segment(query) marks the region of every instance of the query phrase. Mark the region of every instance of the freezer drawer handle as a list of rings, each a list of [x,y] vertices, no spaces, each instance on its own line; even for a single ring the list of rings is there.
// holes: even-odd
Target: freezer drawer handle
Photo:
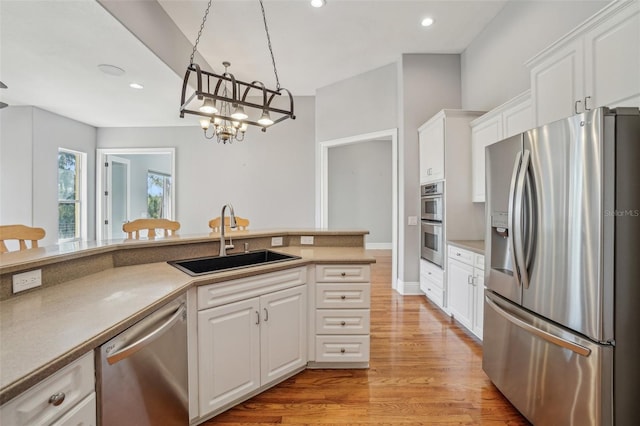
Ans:
[[[591,350],[582,346],[557,336],[537,328],[520,319],[515,317],[504,310],[500,307],[487,296],[485,298],[486,303],[497,313],[510,322],[526,331],[539,337],[551,343],[572,351],[580,355],[587,357],[591,354]]]
[[[146,346],[159,337],[167,330],[173,326],[184,314],[186,308],[184,302],[166,322],[148,334],[132,343],[127,345],[106,358],[107,362],[112,365],[123,359],[124,359],[135,353]]]

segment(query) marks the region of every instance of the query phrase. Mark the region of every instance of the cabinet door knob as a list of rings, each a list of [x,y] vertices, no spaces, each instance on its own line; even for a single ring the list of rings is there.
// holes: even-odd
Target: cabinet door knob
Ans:
[[[342,272],[341,275],[343,277],[347,276],[346,275],[346,272]]]
[[[346,322],[345,321],[341,321],[341,326],[345,326],[346,324]]]
[[[340,352],[344,354],[346,352],[345,348],[341,348]]]
[[[346,295],[342,295],[341,298],[343,300],[347,299],[346,298]]]
[[[62,404],[65,398],[65,393],[63,392],[59,392],[54,394],[49,398],[49,404],[51,404],[55,406],[58,406]]]

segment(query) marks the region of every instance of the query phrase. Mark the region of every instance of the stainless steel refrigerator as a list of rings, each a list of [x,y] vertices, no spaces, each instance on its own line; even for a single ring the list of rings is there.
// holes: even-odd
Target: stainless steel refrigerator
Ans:
[[[637,108],[598,108],[524,133],[489,146],[486,152],[486,257],[483,356],[483,369],[498,388],[529,421],[536,425],[637,425],[640,402],[640,112]]]

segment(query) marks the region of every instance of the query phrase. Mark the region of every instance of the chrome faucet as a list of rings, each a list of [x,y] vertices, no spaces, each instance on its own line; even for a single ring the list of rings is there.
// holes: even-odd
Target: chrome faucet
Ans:
[[[230,215],[230,228],[234,229],[237,228],[236,220],[234,210],[232,204],[227,204],[222,207],[220,216],[221,220],[220,239],[220,245],[219,256],[226,256],[226,250],[235,248],[231,240],[229,245],[226,244],[225,233],[225,210],[228,206]]]

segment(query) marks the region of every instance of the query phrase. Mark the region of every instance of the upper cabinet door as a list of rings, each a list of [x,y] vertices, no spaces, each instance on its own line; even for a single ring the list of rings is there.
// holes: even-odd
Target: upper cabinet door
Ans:
[[[630,2],[629,6],[619,12],[592,29],[585,34],[586,94],[589,98],[585,100],[589,109],[601,106],[615,107],[620,106],[640,106],[640,2]]]
[[[445,121],[445,117],[443,114],[438,116],[419,130],[420,166],[420,178],[421,184],[432,182],[444,179],[444,165]]]
[[[476,125],[472,126],[471,135],[472,133],[472,202],[485,202],[485,150],[486,146],[490,145],[502,139],[502,115],[499,114],[491,118]]]
[[[541,125],[570,116],[583,111],[584,75],[583,40],[578,38],[565,45],[543,59],[531,69],[531,86],[534,111],[534,120],[537,125]]]

